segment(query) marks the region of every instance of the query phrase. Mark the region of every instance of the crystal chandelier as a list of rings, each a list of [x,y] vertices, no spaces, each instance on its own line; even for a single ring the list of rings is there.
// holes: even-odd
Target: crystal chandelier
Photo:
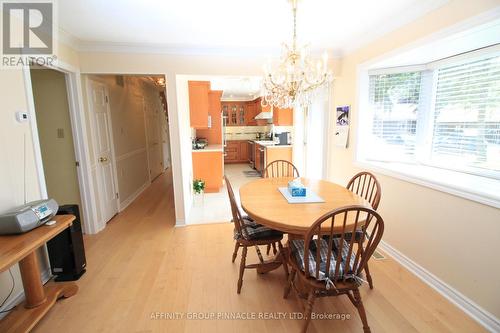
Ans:
[[[293,14],[293,37],[291,45],[284,43],[284,49],[278,65],[273,67],[269,63],[264,68],[264,76],[262,88],[262,97],[261,102],[262,106],[269,106],[281,108],[291,108],[295,106],[305,107],[311,104],[313,98],[320,87],[326,86],[331,82],[332,76],[327,67],[328,56],[325,51],[321,60],[315,61],[310,58],[308,46],[298,47],[297,42],[296,24],[297,20],[297,0],[288,0],[291,2]]]

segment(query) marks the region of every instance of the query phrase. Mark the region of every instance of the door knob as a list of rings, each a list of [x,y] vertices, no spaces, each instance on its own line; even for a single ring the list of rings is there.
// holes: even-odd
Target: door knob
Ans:
[[[99,162],[103,163],[108,161],[108,158],[106,157],[100,157],[99,160]]]

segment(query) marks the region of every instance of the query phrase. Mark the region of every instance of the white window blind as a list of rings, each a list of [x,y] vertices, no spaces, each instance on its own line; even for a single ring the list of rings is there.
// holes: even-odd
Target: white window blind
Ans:
[[[384,70],[379,69],[369,75],[367,109],[362,121],[364,130],[360,134],[360,158],[367,161],[396,162],[417,164],[468,173],[491,178],[500,179],[500,52],[492,51],[473,56],[433,63],[412,68],[407,67],[398,72],[396,68]]]
[[[437,85],[434,111],[433,132],[430,163],[442,167],[446,167],[485,175],[494,174],[500,170],[500,56],[491,56],[481,59],[437,69]]]
[[[369,75],[369,104],[371,111],[371,129],[365,140],[367,159],[383,161],[413,161],[415,157],[417,121],[420,101],[422,72],[411,72],[376,75]]]

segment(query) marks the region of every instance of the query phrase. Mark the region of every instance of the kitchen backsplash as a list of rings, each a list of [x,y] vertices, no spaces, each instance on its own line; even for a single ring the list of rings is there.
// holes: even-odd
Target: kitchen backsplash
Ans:
[[[226,140],[251,140],[256,138],[256,134],[260,132],[261,133],[269,133],[272,129],[272,125],[266,126],[229,126],[225,128]]]

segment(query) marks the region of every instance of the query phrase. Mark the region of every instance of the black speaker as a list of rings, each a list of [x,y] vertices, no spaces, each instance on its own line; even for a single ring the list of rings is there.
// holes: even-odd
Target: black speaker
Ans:
[[[71,226],[46,243],[48,251],[52,274],[56,276],[55,281],[72,281],[77,280],[85,273],[86,263],[85,253],[83,239],[79,209],[78,205],[64,205],[59,207],[57,215],[75,215],[76,218]]]

